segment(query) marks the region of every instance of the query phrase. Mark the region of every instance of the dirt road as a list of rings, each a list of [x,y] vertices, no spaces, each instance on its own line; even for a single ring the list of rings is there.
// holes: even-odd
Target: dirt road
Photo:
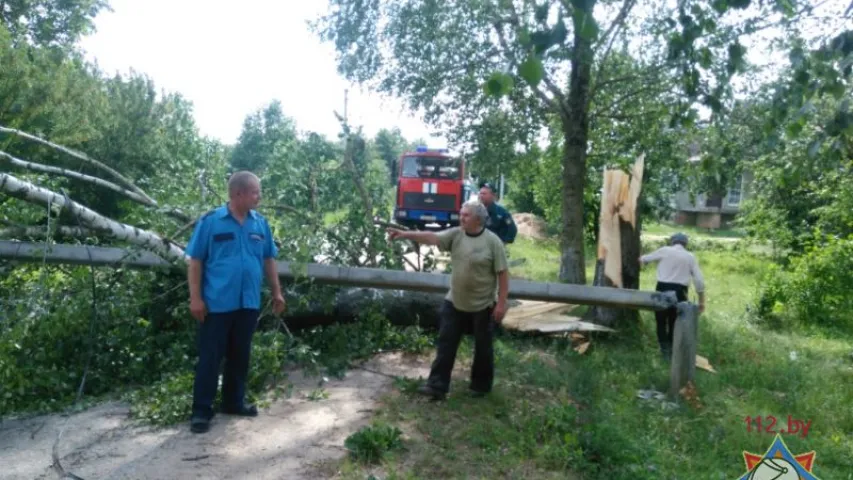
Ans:
[[[343,444],[347,436],[368,424],[381,396],[391,388],[394,376],[427,377],[429,367],[428,358],[391,353],[377,356],[364,364],[364,369],[353,369],[341,380],[331,379],[323,386],[329,398],[313,401],[306,396],[317,387],[319,377],[304,377],[299,371],[289,373],[289,380],[294,386],[291,398],[276,401],[256,418],[215,417],[210,431],[202,436],[190,433],[186,424],[164,430],[135,426],[128,416],[128,406],[120,403],[104,404],[70,416],[60,443],[61,463],[66,470],[86,480],[99,479],[300,479],[331,478],[335,475],[334,463],[345,455]],[[66,419],[57,414],[21,420],[4,421],[0,426],[0,479],[53,479],[59,477],[51,467],[51,448]]]

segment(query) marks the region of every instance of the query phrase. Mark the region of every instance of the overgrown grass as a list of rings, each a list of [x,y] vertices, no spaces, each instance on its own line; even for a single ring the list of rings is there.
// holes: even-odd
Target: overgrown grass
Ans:
[[[773,434],[747,430],[746,416],[775,416],[777,431],[787,428],[788,417],[812,422],[807,437],[785,434],[783,438],[794,454],[816,451],[815,476],[825,479],[853,479],[853,413],[848,404],[853,395],[853,343],[850,338],[809,337],[763,330],[750,323],[746,312],[762,272],[769,268],[766,260],[741,250],[697,252],[708,281],[707,311],[700,319],[699,354],[707,357],[718,373],[697,371],[698,405],[682,401],[669,410],[662,402],[637,398],[638,389],[667,390],[668,372],[657,351],[653,313],[644,313],[637,333],[595,338],[587,354],[579,355],[562,339],[503,337],[496,340],[497,369],[495,391],[488,399],[468,398],[466,375],[455,381],[447,403],[427,403],[412,394],[413,379],[400,382],[403,387],[386,398],[377,420],[402,427],[408,438],[406,450],[388,456],[378,468],[347,459],[341,467],[342,478],[364,478],[370,473],[382,478],[442,478],[735,479],[746,473],[742,451],[763,454],[773,441]],[[555,278],[559,263],[555,244],[521,241],[511,248],[523,252],[529,263],[515,270],[538,280]],[[641,288],[653,289],[654,269],[644,270]],[[465,339],[459,359],[471,360],[471,340]]]
[[[669,222],[659,222],[657,223],[650,223],[642,225],[643,231],[647,234],[667,236],[677,232],[683,232],[688,234],[702,237],[721,238],[740,238],[744,237],[744,233],[740,230],[736,228],[729,228],[711,229],[685,225],[679,225]]]

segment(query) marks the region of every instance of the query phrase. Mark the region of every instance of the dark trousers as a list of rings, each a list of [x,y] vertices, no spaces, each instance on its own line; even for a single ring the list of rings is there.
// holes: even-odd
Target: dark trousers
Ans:
[[[463,335],[469,332],[473,333],[475,341],[474,361],[472,367],[470,388],[475,391],[485,393],[490,392],[493,384],[494,370],[493,334],[494,324],[492,313],[492,307],[476,312],[465,312],[457,310],[450,301],[444,300],[441,311],[441,320],[436,357],[432,365],[427,385],[433,389],[445,393],[449,392],[451,376],[460,342]]]
[[[674,328],[677,317],[677,308],[673,306],[669,309],[656,311],[657,335],[660,346],[663,351],[667,352],[671,350],[673,344]],[[688,286],[679,284],[662,282],[658,282],[656,288],[658,292],[674,291],[679,302],[687,301]]]
[[[224,313],[209,313],[199,328],[198,337],[198,345],[199,357],[197,362],[193,393],[193,414],[209,418],[213,416],[213,404],[217,391],[219,374],[223,358],[225,359],[222,394],[222,407],[227,408],[239,408],[243,406],[249,364],[252,337],[257,325],[260,310],[252,309],[243,309]]]

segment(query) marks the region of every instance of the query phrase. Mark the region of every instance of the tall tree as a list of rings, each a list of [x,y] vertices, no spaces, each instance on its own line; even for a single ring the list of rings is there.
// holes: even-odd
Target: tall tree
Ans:
[[[297,138],[296,126],[292,119],[284,115],[280,101],[276,100],[247,116],[244,121],[243,128],[231,156],[231,165],[234,170],[250,170],[259,174],[265,174],[267,168],[275,159],[293,152],[296,148]]]
[[[2,0],[0,4],[0,24],[5,26],[15,38],[36,46],[70,48],[83,35],[90,33],[94,28],[93,19],[100,11],[109,8],[107,0]]]
[[[409,146],[398,127],[392,130],[386,129],[382,129],[378,131],[374,139],[374,145],[378,155],[388,168],[390,184],[396,184],[398,171],[397,170],[399,158]]]
[[[793,17],[798,1],[780,0],[753,5],[750,1],[694,1],[644,3],[642,10],[636,0],[612,1],[580,0],[486,0],[459,0],[443,2],[432,0],[332,0],[333,11],[316,24],[322,37],[335,43],[340,71],[350,79],[369,84],[384,92],[404,96],[414,110],[424,109],[428,122],[470,125],[484,110],[503,107],[526,111],[543,125],[551,118],[557,119],[562,139],[561,257],[560,280],[572,283],[584,283],[584,196],[590,123],[590,102],[615,83],[630,82],[641,92],[660,91],[661,85],[653,80],[663,72],[682,76],[684,93],[675,113],[684,114],[693,103],[702,102],[715,109],[721,109],[728,86],[727,78],[742,68],[744,49],[740,38],[768,25],[768,18]],[[633,56],[643,64],[659,67],[641,71],[654,77],[619,77],[606,68],[613,44],[631,37]],[[722,20],[731,9],[738,9],[739,19],[726,25]],[[630,102],[632,94],[619,101]]]

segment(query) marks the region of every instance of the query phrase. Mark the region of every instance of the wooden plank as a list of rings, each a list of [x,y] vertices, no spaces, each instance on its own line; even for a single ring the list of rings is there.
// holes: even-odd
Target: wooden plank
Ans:
[[[294,264],[280,260],[277,264],[279,276],[286,278],[309,278],[325,284],[440,293],[449,290],[450,275],[445,274],[362,268],[315,264]],[[596,305],[651,310],[664,309],[676,304],[675,292],[655,292],[627,289],[556,283],[545,283],[511,279],[509,298],[546,301],[580,305]],[[50,246],[46,252],[42,243],[0,241],[0,258],[32,262],[119,266],[138,268],[163,267],[185,269],[184,265],[170,263],[152,253],[142,251],[137,254],[129,254],[127,250],[118,248],[55,244]]]
[[[525,301],[519,306],[509,308],[506,315],[506,318],[510,318],[519,319],[526,318],[547,313],[563,313],[571,310],[577,306],[573,305],[569,305],[561,303],[549,302],[537,302]]]
[[[600,325],[583,321],[578,317],[555,314],[548,314],[524,319],[514,319],[510,318],[509,321],[505,318],[502,324],[507,329],[523,331],[538,331],[544,333],[591,331],[615,332],[614,329]]]

